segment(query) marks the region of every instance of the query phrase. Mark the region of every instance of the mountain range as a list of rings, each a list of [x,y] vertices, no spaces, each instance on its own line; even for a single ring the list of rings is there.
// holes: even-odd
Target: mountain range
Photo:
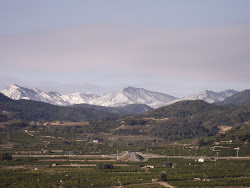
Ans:
[[[179,101],[188,100],[203,100],[209,103],[212,103],[222,101],[226,98],[235,94],[239,92],[233,90],[229,90],[218,92],[210,91],[206,90],[194,95],[187,97],[182,98],[178,98],[173,96],[162,93],[150,91],[142,88],[137,88],[129,86],[119,91],[108,93],[100,96],[92,93],[75,93],[67,95],[63,95],[56,92],[45,92],[39,89],[35,88],[32,89],[24,87],[19,86],[14,83],[1,91],[1,93],[10,98],[16,100],[22,99],[38,101],[44,102],[56,105],[65,106],[73,105],[78,104],[87,104],[100,106],[113,107],[122,107],[131,104],[145,104],[153,108],[156,108],[174,103]]]
[[[233,105],[220,105],[212,104],[199,100],[180,101],[173,104],[154,109],[149,109],[151,108],[144,104],[131,104],[124,107],[111,107],[97,106],[86,104],[79,104],[68,106],[62,106],[54,105],[38,101],[28,100],[13,100],[0,93],[0,121],[4,122],[14,120],[41,122],[54,121],[89,122],[91,126],[83,126],[83,131],[98,134],[102,132],[114,135],[128,136],[129,135],[143,135],[171,140],[188,139],[197,137],[210,136],[216,135],[219,131],[221,126],[249,125],[250,119],[249,113],[250,103],[248,103],[243,106],[238,107]],[[234,95],[240,95],[239,99],[246,98],[250,95],[245,90]],[[14,122],[13,126],[17,128]],[[131,115],[124,116],[124,115],[129,114]],[[244,133],[244,139],[246,134]]]

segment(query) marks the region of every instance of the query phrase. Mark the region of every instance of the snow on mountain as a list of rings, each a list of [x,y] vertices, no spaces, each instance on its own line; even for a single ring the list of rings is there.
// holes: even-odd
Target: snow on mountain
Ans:
[[[178,98],[169,95],[156,92],[153,92],[142,88],[138,88],[130,87],[130,86],[120,91],[107,94],[101,96],[95,99],[92,104],[103,106],[115,107],[128,105],[129,104],[146,104],[154,108],[156,108],[164,105],[167,104],[172,101],[177,99]]]
[[[75,104],[79,104],[84,103],[90,104],[90,101],[93,100],[98,97],[98,96],[91,93],[84,93],[86,94],[80,93],[72,93],[74,94],[66,95],[62,95],[62,98],[66,101],[68,101],[71,105]]]
[[[123,90],[98,96],[91,93],[76,93],[68,95],[62,95],[58,93],[54,92],[44,92],[38,89],[32,89],[26,88],[16,85],[10,85],[10,86],[2,90],[1,93],[15,100],[22,99],[32,100],[46,102],[51,104],[60,105],[68,105],[79,104],[83,103],[104,106],[112,107],[125,106],[129,104],[146,104],[154,108],[156,108],[167,104],[172,101],[178,99],[169,95],[151,91],[140,88],[128,87],[123,89]]]
[[[0,92],[12,99],[17,100],[22,99],[39,101],[48,103],[56,105],[60,105],[64,106],[74,104],[87,103],[91,98],[92,100],[95,96],[92,94],[85,94],[77,93],[69,95],[62,95],[56,92],[44,92],[36,88],[32,89],[27,88],[16,85],[13,84],[6,88]]]
[[[237,93],[239,93],[239,92],[235,90],[229,89],[230,90],[226,90],[218,93],[223,97],[225,98],[223,100],[226,98],[231,96]]]
[[[66,105],[69,103],[63,99],[59,93],[55,92],[49,92],[47,93],[35,88],[33,89],[31,89],[19,86],[15,84],[13,84],[8,87],[2,90],[1,93],[2,93],[8,97],[13,99],[16,100],[22,99],[38,101],[44,102],[57,105]]]
[[[226,90],[221,92],[217,92],[206,90],[203,91],[197,94],[190,96],[179,99],[175,101],[174,102],[186,100],[203,100],[209,103],[212,103],[221,101],[230,96],[237,93],[237,91],[233,90]]]
[[[146,104],[151,107],[156,108],[166,105],[171,104],[178,101],[187,100],[203,100],[210,103],[221,101],[230,96],[238,92],[234,90],[228,90],[220,92],[215,92],[206,90],[194,95],[187,97],[179,99],[175,97],[165,94],[157,92],[150,91],[142,88],[128,87],[125,88],[120,91],[110,93],[99,96],[95,95],[91,93],[75,93],[68,95],[62,95],[56,92],[45,92],[35,88],[31,89],[23,87],[13,84],[6,88],[1,91],[6,96],[15,100],[24,99],[31,100],[40,101],[52,104],[65,106],[68,105],[79,104],[83,103],[101,106],[114,107],[118,107],[125,106],[129,104]]]

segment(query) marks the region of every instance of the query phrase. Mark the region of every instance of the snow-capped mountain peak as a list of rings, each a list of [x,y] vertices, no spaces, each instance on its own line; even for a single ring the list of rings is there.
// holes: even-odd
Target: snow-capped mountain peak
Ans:
[[[212,103],[221,101],[230,96],[237,93],[237,91],[233,90],[227,90],[219,92],[216,92],[208,90],[204,90],[200,92],[200,93],[192,95],[192,96],[185,97],[181,99],[179,99],[176,101],[175,102],[179,101],[188,100],[203,100],[209,103]]]
[[[60,105],[67,105],[67,102],[63,100],[59,94],[55,92],[47,92],[49,93],[44,92],[39,89],[35,88],[31,89],[19,86],[20,85],[13,84],[8,87],[2,90],[1,93],[2,93],[10,98],[14,99],[15,100],[23,99],[30,100],[40,101],[53,104]]]
[[[63,106],[75,104],[86,103],[90,103],[90,101],[98,97],[98,96],[93,94],[89,92],[85,94],[81,93],[75,93],[68,95],[62,95],[58,93],[53,91],[47,92],[45,92],[39,89],[35,88],[31,89],[19,86],[20,85],[12,84],[0,92],[12,99],[17,100],[22,99],[39,101],[57,105],[63,105]]]
[[[106,106],[124,106],[128,104],[137,104],[135,103],[142,104],[146,104],[154,108],[156,108],[167,104],[172,101],[178,99],[174,97],[166,94],[155,92],[150,91],[142,88],[137,88],[129,86],[119,91],[106,94],[96,98],[93,104],[97,105]]]
[[[17,85],[18,84],[13,84],[9,86],[1,91],[1,93],[2,93],[9,97],[10,98],[14,99],[15,100],[21,99],[25,97],[25,98],[30,99],[28,95],[28,94],[25,93],[28,92],[26,93],[31,93],[33,92],[28,90],[30,89],[22,87]]]

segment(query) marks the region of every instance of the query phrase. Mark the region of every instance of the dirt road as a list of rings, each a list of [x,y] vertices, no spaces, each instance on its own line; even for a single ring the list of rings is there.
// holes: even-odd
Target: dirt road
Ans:
[[[101,156],[103,155],[69,155],[71,156],[65,155],[14,155],[12,156],[16,158],[21,157],[26,157],[43,158],[55,158],[60,157],[77,158],[116,158],[116,156],[112,155],[107,155],[104,157]],[[206,157],[202,156],[168,156],[152,154],[140,154],[145,158],[174,158],[191,159],[208,158],[212,158],[209,156]],[[246,157],[216,157],[216,159],[220,159],[235,160],[250,160],[250,156]],[[137,160],[135,156],[135,153],[131,152],[130,155],[131,158],[136,160],[133,161],[137,161]]]

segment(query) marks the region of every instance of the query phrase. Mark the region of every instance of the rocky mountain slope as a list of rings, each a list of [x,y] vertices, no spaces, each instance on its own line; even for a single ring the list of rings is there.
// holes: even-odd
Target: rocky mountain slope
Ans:
[[[250,90],[245,90],[241,92],[240,92],[228,97],[222,101],[217,103],[218,104],[223,105],[230,104],[239,106],[244,105],[250,102]]]
[[[99,97],[95,99],[94,104],[102,106],[113,106],[117,107],[120,106],[124,106],[128,104],[146,104],[151,107],[155,108],[166,105],[173,101],[177,99],[178,98],[169,95],[157,92],[153,92],[142,88],[127,87],[120,91],[106,94]]]

